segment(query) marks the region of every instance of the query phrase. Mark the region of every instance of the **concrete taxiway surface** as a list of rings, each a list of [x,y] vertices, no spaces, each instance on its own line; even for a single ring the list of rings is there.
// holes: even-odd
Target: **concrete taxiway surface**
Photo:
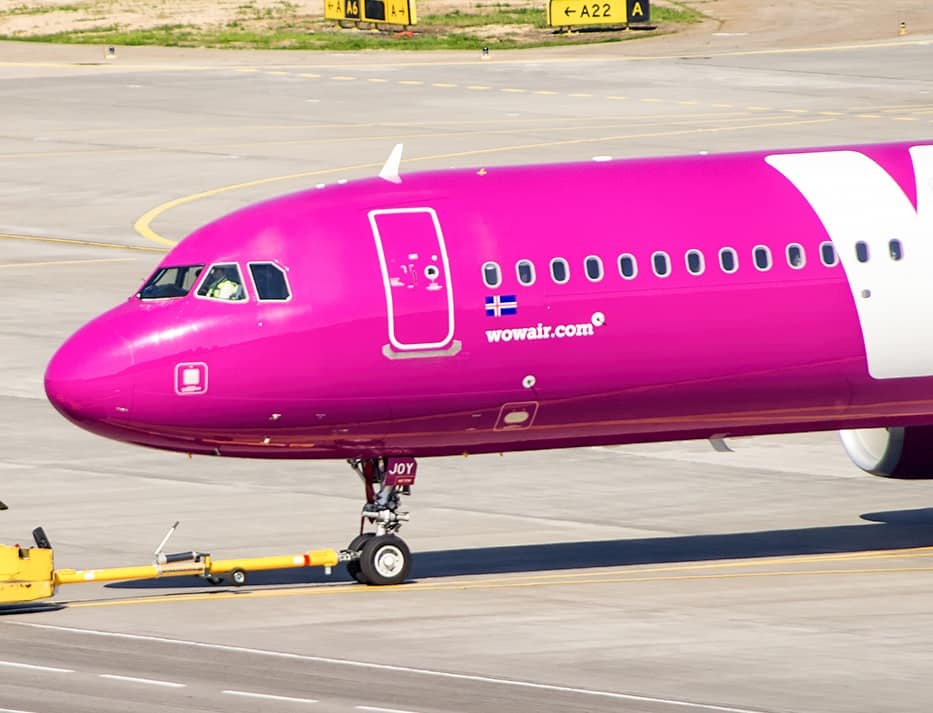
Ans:
[[[862,475],[847,460],[832,434],[741,440],[730,455],[693,443],[425,461],[404,535],[417,553],[413,584],[373,590],[304,570],[256,575],[244,589],[213,588],[196,579],[62,589],[58,609],[0,616],[0,709],[36,712],[133,710],[394,711],[927,711],[931,695],[933,539],[933,484],[890,482]],[[226,461],[146,451],[97,439],[65,423],[42,398],[42,368],[57,345],[80,324],[133,292],[170,243],[212,217],[266,196],[375,173],[394,142],[406,143],[404,170],[526,162],[928,138],[933,132],[933,46],[929,37],[779,52],[710,51],[646,57],[620,47],[478,56],[334,55],[126,51],[105,65],[98,49],[0,45],[0,428],[3,435],[0,542],[22,542],[38,523],[48,530],[60,566],[89,567],[144,563],[171,521],[183,521],[173,547],[202,549],[221,557],[275,554],[347,543],[361,505],[357,479],[344,464]],[[620,231],[639,196],[619,196]]]

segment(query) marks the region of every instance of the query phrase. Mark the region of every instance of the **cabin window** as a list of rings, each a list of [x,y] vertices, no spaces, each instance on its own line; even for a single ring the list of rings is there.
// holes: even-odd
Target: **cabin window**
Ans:
[[[236,263],[223,263],[212,266],[197,291],[197,296],[213,299],[237,302],[246,300],[246,293],[239,267]]]
[[[637,265],[635,257],[630,254],[624,254],[618,257],[619,274],[626,280],[634,279],[637,275]]]
[[[756,267],[759,271],[766,271],[770,269],[772,265],[772,260],[770,248],[760,245],[754,248],[753,253],[754,262]]]
[[[484,283],[487,288],[498,288],[501,284],[501,273],[499,265],[495,262],[491,261],[484,263],[482,270]]]
[[[659,277],[667,277],[670,273],[670,262],[668,254],[659,250],[652,255],[652,264],[655,275]]]
[[[860,263],[864,263],[868,262],[870,257],[869,248],[867,242],[863,241],[858,241],[855,245],[856,251],[856,255],[857,259]]]
[[[787,246],[786,253],[787,261],[789,266],[794,269],[802,269],[805,265],[806,260],[803,246],[793,243]]]
[[[551,260],[550,267],[552,280],[558,284],[565,284],[569,279],[569,267],[567,261],[562,258],[555,258]]]
[[[889,241],[889,253],[892,260],[899,261],[903,258],[903,250],[901,241],[897,239],[893,239]]]
[[[192,266],[168,267],[159,268],[150,278],[140,290],[137,296],[143,300],[173,298],[187,296],[203,270],[203,265],[194,265]]]
[[[257,262],[248,264],[251,277],[259,300],[264,301],[288,301],[291,296],[286,274],[284,269],[274,263],[268,262]]]
[[[705,270],[705,263],[703,254],[698,250],[691,250],[686,253],[685,258],[686,266],[689,273],[693,275],[701,275]]]
[[[516,271],[519,282],[525,286],[529,286],[533,284],[535,280],[535,270],[532,262],[528,260],[520,260],[516,265]]]
[[[726,273],[731,274],[736,272],[738,268],[738,260],[736,251],[732,248],[727,247],[721,249],[719,253],[719,257],[721,269]]]
[[[589,280],[593,282],[597,282],[603,279],[604,273],[602,260],[596,256],[589,256],[585,258],[584,264],[586,275]]]
[[[827,241],[820,244],[820,251],[821,261],[825,267],[834,267],[838,262],[838,257],[833,243]]]

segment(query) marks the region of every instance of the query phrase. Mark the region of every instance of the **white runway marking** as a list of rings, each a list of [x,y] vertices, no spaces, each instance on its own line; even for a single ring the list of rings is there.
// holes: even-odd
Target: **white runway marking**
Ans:
[[[287,702],[291,702],[313,704],[320,702],[312,699],[269,694],[231,690],[223,690],[222,693],[229,695],[244,697]]]
[[[397,709],[385,708],[381,707],[361,706],[355,706],[355,709],[363,711],[368,711],[374,713],[418,713],[416,712]]]
[[[519,680],[468,674],[463,674],[404,666],[357,661],[236,646],[192,641],[145,635],[102,631],[98,630],[16,621],[14,625],[95,636],[138,641],[148,641],[218,651],[225,651],[298,661],[322,663],[365,669],[394,672],[520,688],[647,703],[661,704],[703,711],[716,711],[720,713],[768,713],[763,710],[701,703],[667,698],[539,683]]]
[[[31,711],[26,711],[17,709],[5,708],[0,708],[0,713],[34,713]]]
[[[113,674],[99,674],[100,678],[140,684],[174,688],[181,688],[186,687],[186,684],[145,678],[124,676]]]
[[[70,669],[46,666],[8,661],[0,661],[0,666],[12,667],[26,669],[55,673],[74,673],[74,670]]]

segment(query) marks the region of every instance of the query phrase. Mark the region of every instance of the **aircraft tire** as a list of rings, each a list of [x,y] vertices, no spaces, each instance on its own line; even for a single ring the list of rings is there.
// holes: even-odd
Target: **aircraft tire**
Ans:
[[[359,559],[347,562],[347,571],[359,584],[369,584],[362,572]],[[354,538],[348,546],[346,550],[358,552],[362,550],[364,544],[369,540],[375,536],[375,533],[363,533]]]
[[[367,579],[367,584],[376,586],[395,585],[402,583],[408,576],[411,566],[411,554],[409,548],[403,540],[394,535],[384,535],[370,538],[363,546],[359,562],[363,575]]]

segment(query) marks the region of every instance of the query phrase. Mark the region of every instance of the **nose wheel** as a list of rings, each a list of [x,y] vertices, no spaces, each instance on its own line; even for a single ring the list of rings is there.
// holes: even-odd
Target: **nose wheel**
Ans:
[[[410,458],[354,459],[348,462],[363,481],[366,494],[366,503],[361,514],[361,534],[354,538],[343,553],[346,557],[348,573],[359,583],[376,586],[395,585],[402,583],[409,575],[411,568],[411,553],[409,547],[397,534],[403,522],[409,521],[409,513],[399,510],[402,495],[408,495],[415,478],[415,460]],[[362,532],[367,525],[373,526],[376,532]]]
[[[357,580],[369,585],[381,586],[401,584],[408,576],[411,566],[411,553],[406,543],[396,535],[379,535],[369,538],[363,545],[358,562],[360,570],[360,576]]]

